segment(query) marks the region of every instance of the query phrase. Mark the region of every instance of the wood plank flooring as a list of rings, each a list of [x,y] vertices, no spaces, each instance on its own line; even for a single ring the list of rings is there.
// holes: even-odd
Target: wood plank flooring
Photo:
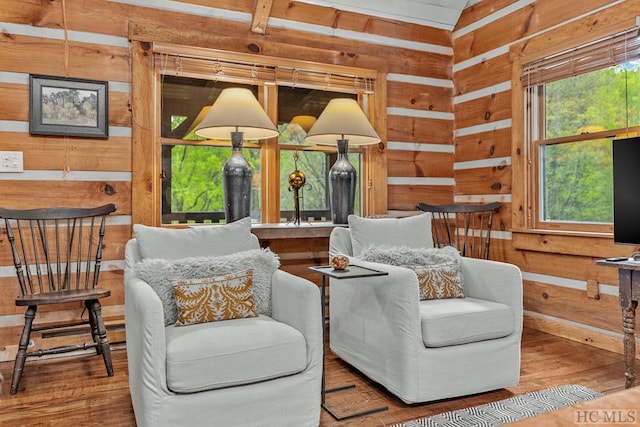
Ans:
[[[525,328],[523,339],[521,380],[518,386],[472,396],[422,404],[406,405],[378,385],[368,380],[331,353],[327,353],[327,386],[332,387],[349,383],[357,384],[355,388],[327,395],[327,404],[338,414],[348,413],[376,406],[389,406],[389,411],[337,422],[324,410],[321,415],[321,426],[382,426],[497,400],[547,387],[571,383],[578,383],[606,393],[622,390],[624,385],[624,362],[621,355]],[[1,427],[26,426],[136,426],[128,389],[126,352],[121,348],[113,351],[115,376],[107,378],[102,360],[98,357],[70,357],[39,361],[27,361],[19,393],[13,396],[9,395],[9,384],[13,367],[13,362],[0,362],[0,371],[5,377],[0,404],[0,423]]]

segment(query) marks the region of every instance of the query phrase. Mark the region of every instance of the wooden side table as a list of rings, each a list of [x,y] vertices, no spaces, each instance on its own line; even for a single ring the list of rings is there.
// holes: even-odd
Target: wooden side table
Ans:
[[[636,379],[635,370],[635,355],[636,351],[635,334],[635,315],[637,306],[640,299],[640,261],[635,261],[627,259],[623,259],[619,261],[612,261],[612,259],[605,259],[601,260],[597,260],[595,264],[618,268],[619,282],[619,298],[622,311],[623,340],[625,364],[625,388],[633,387]]]
[[[346,270],[336,270],[329,266],[313,266],[308,268],[322,275],[321,292],[322,327],[323,335],[323,344],[326,344],[325,322],[326,304],[326,278],[329,277],[337,279],[343,279],[367,277],[388,275],[387,272],[380,271],[354,265],[350,265]],[[356,384],[350,384],[336,387],[330,389],[326,389],[325,378],[325,359],[323,353],[322,374],[321,399],[321,405],[332,417],[338,421],[362,416],[383,411],[388,410],[387,406],[374,408],[354,413],[342,415],[338,415],[325,404],[325,397],[327,393],[335,392],[347,389],[354,388]]]

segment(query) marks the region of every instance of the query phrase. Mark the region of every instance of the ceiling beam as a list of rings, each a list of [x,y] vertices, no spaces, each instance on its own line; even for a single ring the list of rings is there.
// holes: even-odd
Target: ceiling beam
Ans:
[[[252,33],[265,34],[269,17],[273,3],[273,0],[255,0],[255,8],[251,28]]]

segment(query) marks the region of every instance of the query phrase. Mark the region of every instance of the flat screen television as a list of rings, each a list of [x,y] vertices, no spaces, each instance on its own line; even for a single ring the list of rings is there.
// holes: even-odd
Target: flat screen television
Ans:
[[[614,243],[621,244],[640,245],[640,136],[631,138],[617,139],[613,141],[613,214]]]

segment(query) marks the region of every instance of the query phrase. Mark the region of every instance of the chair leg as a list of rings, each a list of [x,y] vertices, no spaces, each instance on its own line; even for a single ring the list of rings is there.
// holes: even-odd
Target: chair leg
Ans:
[[[15,361],[10,390],[10,394],[16,394],[18,390],[27,355],[27,351],[30,340],[30,335],[34,318],[36,314],[37,306],[29,306],[25,314],[25,323],[19,344],[18,350]]]
[[[93,341],[96,345],[96,351],[97,355],[102,355],[102,349],[100,345],[100,337],[98,332],[98,328],[95,315],[92,306],[92,300],[87,300],[84,302],[89,316],[89,322],[91,330],[91,333]]]
[[[101,303],[97,300],[91,300],[86,302],[90,313],[90,322],[93,315],[92,334],[96,343],[98,348],[99,346],[98,354],[102,354],[108,376],[113,376],[113,371],[110,347],[107,337],[106,330],[102,319],[101,310]],[[95,333],[94,330],[94,324],[95,326]]]

